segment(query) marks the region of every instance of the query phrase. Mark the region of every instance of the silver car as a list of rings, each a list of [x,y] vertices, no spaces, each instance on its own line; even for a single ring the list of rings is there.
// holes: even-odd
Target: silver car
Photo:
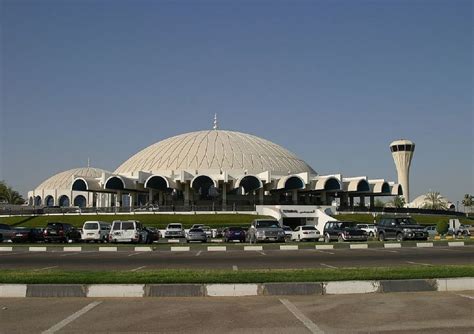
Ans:
[[[280,226],[278,221],[274,220],[261,219],[257,219],[252,222],[250,227],[248,231],[248,239],[250,243],[256,243],[260,241],[266,241],[285,242],[285,232]]]
[[[186,240],[188,243],[192,241],[208,242],[207,241],[207,235],[205,231],[203,229],[199,228],[191,228],[187,234],[186,236]]]

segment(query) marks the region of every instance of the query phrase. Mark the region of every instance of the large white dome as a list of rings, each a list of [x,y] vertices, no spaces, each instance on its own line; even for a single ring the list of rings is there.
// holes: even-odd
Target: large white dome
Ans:
[[[182,170],[211,170],[236,171],[241,173],[245,171],[250,174],[255,174],[267,171],[277,174],[292,174],[306,172],[317,174],[311,167],[292,153],[284,148],[267,140],[251,135],[232,131],[214,130],[187,133],[172,137],[156,143],[144,149],[133,156],[117,168],[115,174],[135,173],[139,171],[150,172],[169,170],[177,171]]]
[[[38,192],[42,190],[61,189],[66,189],[70,190],[72,186],[73,177],[76,176],[83,177],[96,178],[101,177],[103,172],[110,173],[110,172],[101,169],[89,167],[85,167],[81,168],[72,169],[58,173],[47,179],[40,184],[40,185],[34,190]]]

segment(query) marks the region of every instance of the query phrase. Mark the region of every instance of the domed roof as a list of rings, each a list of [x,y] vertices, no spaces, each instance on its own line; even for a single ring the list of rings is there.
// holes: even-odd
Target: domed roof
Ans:
[[[97,168],[85,167],[81,168],[72,169],[58,173],[42,182],[35,190],[36,191],[56,189],[66,189],[70,190],[72,186],[72,181],[74,176],[95,178],[97,177],[101,177],[103,172],[110,173],[110,172]]]
[[[429,193],[427,193],[419,196],[412,201],[409,205],[410,208],[424,208],[426,204],[430,203],[427,197],[429,196]],[[447,199],[441,195],[440,194],[439,200],[445,204],[448,209],[452,204],[452,202]]]
[[[309,165],[284,148],[267,140],[251,135],[233,131],[215,130],[201,131],[182,134],[158,142],[144,149],[133,156],[116,169],[115,174],[128,173],[134,173],[139,171],[152,172],[167,170],[177,171],[182,170],[212,170],[235,171],[241,173],[245,171],[250,174],[255,174],[267,171],[283,175],[305,172],[316,173]]]

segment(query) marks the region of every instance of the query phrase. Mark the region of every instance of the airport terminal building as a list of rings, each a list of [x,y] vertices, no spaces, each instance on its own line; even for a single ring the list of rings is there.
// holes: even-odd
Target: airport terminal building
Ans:
[[[329,175],[320,175],[303,160],[281,146],[256,136],[233,131],[219,130],[215,124],[214,129],[187,133],[165,139],[145,148],[128,159],[112,172],[96,168],[88,167],[68,170],[55,175],[46,180],[28,194],[28,204],[36,207],[69,206],[102,208],[109,207],[127,207],[131,208],[168,206],[174,208],[207,207],[213,210],[233,210],[244,207],[293,205],[332,206],[337,201],[340,206],[352,207],[357,201],[359,205],[374,206],[374,198],[380,196],[395,196],[404,194],[401,185],[381,178],[371,179],[367,176],[347,176],[336,173]]]

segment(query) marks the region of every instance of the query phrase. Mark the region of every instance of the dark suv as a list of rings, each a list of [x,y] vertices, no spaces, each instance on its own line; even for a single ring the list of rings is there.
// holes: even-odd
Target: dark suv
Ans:
[[[77,242],[81,240],[81,234],[79,230],[74,227],[70,224],[58,222],[52,222],[47,224],[47,226],[43,232],[44,242]]]
[[[339,242],[350,241],[367,241],[368,237],[367,232],[359,228],[357,222],[343,221],[330,221],[325,224],[323,233],[324,235],[324,242],[328,243],[333,240],[338,240]]]
[[[394,239],[400,242],[401,241],[409,239],[415,239],[428,240],[428,232],[424,230],[423,226],[416,223],[415,219],[408,217],[382,217],[380,221],[377,226],[377,236],[379,241],[383,241],[391,239]]]

